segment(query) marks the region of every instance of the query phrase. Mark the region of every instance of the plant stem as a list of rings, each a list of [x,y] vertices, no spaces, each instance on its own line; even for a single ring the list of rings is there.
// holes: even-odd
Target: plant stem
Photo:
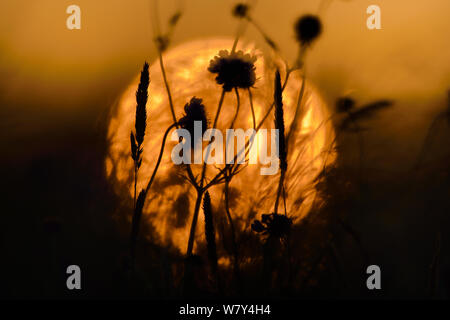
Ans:
[[[245,149],[245,157],[247,156],[250,150],[248,147],[249,147],[250,141],[247,141],[244,147],[244,149],[239,150],[236,154],[234,158],[234,163],[235,163],[233,171],[233,176],[235,174],[239,166],[236,162],[238,155],[242,153]],[[254,131],[258,131],[261,127],[269,115],[271,111],[275,104],[275,100],[271,105],[270,107]],[[295,69],[287,69],[284,83],[282,87],[282,92],[283,92],[287,84],[289,77],[290,73]],[[213,178],[210,184],[214,183],[214,182],[220,178],[220,176],[224,174],[225,168],[224,168]]]
[[[301,103],[304,95],[305,85],[305,74],[304,72],[302,79],[302,84],[300,89],[296,107],[295,115],[286,138],[286,146],[287,150],[289,146],[289,141],[294,132],[296,131],[297,127],[298,118],[301,112]]]
[[[240,36],[245,32],[247,22],[246,21],[242,21],[238,27],[237,33],[235,38],[233,44],[231,51],[231,53],[234,53],[236,51],[237,45],[239,41]]]
[[[239,112],[240,108],[240,97],[238,91],[238,90],[239,89],[235,88],[236,97],[237,101],[237,105],[236,110],[234,117],[230,126],[230,128],[233,128]]]
[[[138,176],[138,170],[137,163],[138,162],[134,161],[134,192],[134,200],[133,205],[134,203],[134,208],[136,208],[136,204],[137,188],[137,178],[138,180],[137,174]]]
[[[194,241],[195,235],[195,231],[198,218],[199,211],[202,199],[203,191],[202,189],[198,189],[197,192],[197,199],[195,204],[193,220],[191,225],[189,237],[187,251],[186,256],[189,257],[192,255]]]
[[[189,239],[188,238],[187,258],[192,254],[193,246],[195,235],[195,231],[198,218],[199,210],[203,193],[208,188],[203,188],[204,181],[206,170],[206,161],[203,161],[202,172],[199,186],[197,188],[197,198],[193,218],[191,225]],[[217,124],[218,119],[223,103],[226,91],[222,89],[222,93],[219,102],[213,126],[215,129]]]
[[[226,91],[223,88],[221,95],[218,106],[215,117],[213,125],[213,128],[216,128],[218,120],[220,114],[224,99]]]
[[[140,215],[143,212],[138,212],[136,200],[135,199],[134,205],[134,212],[132,220],[132,230],[131,235],[132,233],[131,248],[131,258],[132,268],[134,268],[135,251],[137,235],[138,231],[133,230],[139,230],[140,219]],[[166,129],[164,135],[160,151],[156,165],[154,169],[151,177],[148,183],[144,193],[144,200],[143,198],[144,203],[139,207],[142,209],[144,205],[147,196],[155,177],[161,161],[163,154],[167,137],[171,129],[177,125],[173,124]],[[135,178],[135,197],[136,199],[136,183],[137,179]],[[136,234],[134,237],[133,234]],[[135,171],[137,173],[136,168]],[[135,173],[136,178],[137,175]],[[138,210],[141,211],[143,210]]]
[[[236,236],[234,224],[232,219],[230,210],[229,205],[229,184],[231,180],[232,176],[227,175],[225,179],[225,191],[224,189],[225,197],[225,204],[226,212],[229,224],[230,224],[231,235],[232,239],[232,245],[233,253],[234,257],[233,262],[234,271],[237,283],[238,283],[238,287],[241,288],[241,283],[239,267],[238,258],[238,252],[236,240]]]
[[[283,185],[285,174],[285,170],[281,170],[280,175],[279,184],[278,186],[276,199],[274,207],[274,213],[277,214],[278,207],[279,201],[283,187]]]
[[[151,177],[149,181],[145,190],[145,191],[147,195],[149,191],[153,182],[160,164],[164,150],[168,134],[172,128],[173,128],[177,125],[175,124],[171,124],[167,129],[164,134],[163,140],[162,142],[160,151],[157,162]]]
[[[174,123],[177,123],[176,114],[175,116],[174,106],[170,89],[166,74],[164,65],[163,58],[161,50],[157,50],[159,51],[159,59],[160,67],[162,74],[166,90],[169,102],[169,104],[173,119]]]
[[[251,90],[252,89],[248,88],[249,99],[251,108],[253,124],[253,129],[256,129],[256,120],[254,108],[253,101],[252,92],[251,94]]]
[[[163,76],[163,79],[165,86],[169,102],[169,104],[173,120],[176,127],[178,128],[178,124],[175,113],[173,101],[169,84],[167,78],[165,70],[163,58],[161,50],[158,49],[159,55],[160,68]],[[198,186],[195,179],[191,168],[189,164],[187,164],[186,169],[188,176],[189,180],[194,187],[198,189]]]
[[[223,103],[226,91],[223,88],[221,95],[215,117],[213,125],[213,127],[211,128],[215,129],[217,125],[218,120]],[[203,189],[204,180],[206,172],[206,161],[203,162],[201,178],[200,183],[200,188]]]
[[[230,226],[232,241],[232,248],[234,257],[233,258],[233,267],[236,279],[238,286],[240,292],[242,288],[239,269],[238,258],[238,252],[236,240],[236,234],[234,224],[231,215],[229,204],[229,185],[233,176],[231,171],[231,167],[227,164],[224,167],[228,168],[225,173],[225,186],[224,190],[225,198],[225,205],[227,217],[229,222]],[[230,130],[234,127],[235,121],[238,115],[240,107],[240,99],[237,87],[235,89],[237,103],[235,115],[233,120],[230,126]],[[226,155],[226,149],[225,150],[225,157]]]

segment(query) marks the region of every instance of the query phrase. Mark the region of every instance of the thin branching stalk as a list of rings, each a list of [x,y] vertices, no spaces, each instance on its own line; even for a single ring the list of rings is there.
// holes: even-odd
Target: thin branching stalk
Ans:
[[[253,101],[253,96],[250,88],[248,88],[248,91],[250,104],[252,116],[253,125],[253,129],[256,129],[256,120],[254,108]]]
[[[195,235],[195,231],[198,218],[198,214],[203,194],[203,190],[201,189],[197,189],[197,197],[195,205],[193,219],[191,224],[189,237],[186,256],[189,257],[192,255],[194,241]]]
[[[242,21],[239,26],[233,44],[231,51],[231,53],[234,53],[236,51],[237,45],[241,36],[242,35],[244,34],[246,27],[246,21]]]
[[[151,177],[148,183],[146,188],[141,191],[138,197],[134,208],[134,212],[132,220],[131,245],[131,255],[132,263],[134,266],[135,254],[135,249],[139,230],[142,213],[146,198],[148,194],[157,172],[162,158],[166,141],[168,134],[173,127],[175,127],[175,124],[171,124],[173,125],[169,126],[164,135],[159,156]]]
[[[215,117],[214,122],[212,128],[215,129],[217,125],[218,120],[221,110],[223,104],[226,91],[223,89],[220,97],[218,106]],[[206,171],[206,161],[203,162],[201,177],[200,182],[200,188],[203,188]]]
[[[245,156],[246,158],[249,152],[249,146],[251,142],[253,139],[247,141],[243,149],[239,150],[234,157],[233,161],[234,165],[232,173],[232,175],[234,175],[238,172],[239,166],[239,165],[236,161],[239,155],[243,152],[245,152]],[[226,167],[222,169],[217,173],[206,187],[207,188],[221,181],[225,173]],[[267,119],[275,104],[275,102],[273,102],[262,119],[259,123],[255,129],[256,132],[261,128],[265,121]],[[289,79],[290,73],[296,69],[288,69],[286,72],[285,80],[282,87],[282,92],[285,89]]]
[[[205,192],[203,203],[203,208],[205,224],[205,236],[207,245],[208,257],[210,264],[211,270],[216,280],[218,286],[219,286],[218,269],[217,252],[215,238],[215,234],[214,221],[212,209],[211,200],[209,192]]]
[[[297,125],[301,111],[301,106],[304,94],[305,88],[306,78],[304,73],[302,77],[302,85],[301,85],[297,101],[296,109],[293,120],[286,138],[286,144],[287,148],[289,146],[289,142],[291,138],[295,133],[297,129]]]
[[[174,106],[173,102],[170,87],[167,78],[165,70],[163,58],[161,50],[159,50],[159,57],[160,67],[163,77],[163,79],[165,86],[169,102],[169,104],[173,120],[176,127],[178,128],[178,124],[175,113]],[[191,169],[190,164],[186,164],[186,169],[190,183],[196,188],[198,188],[198,186],[194,176]]]
[[[283,182],[284,182],[285,175],[285,171],[281,169],[280,172],[280,176],[279,183],[277,188],[277,192],[274,207],[274,213],[278,213],[278,210],[279,200],[282,193],[282,189],[284,188]]]
[[[195,236],[195,232],[201,200],[204,192],[211,186],[215,183],[215,179],[208,184],[204,188],[204,183],[206,171],[206,162],[204,161],[203,163],[201,176],[199,184],[196,189],[197,189],[197,198],[193,218],[190,229],[187,252],[186,256],[188,257],[192,255],[193,245]],[[223,103],[226,92],[224,88],[222,91],[212,128],[216,128],[218,120]],[[246,25],[243,23],[238,29],[238,31],[232,47],[231,53],[235,53],[240,36],[245,30]]]
[[[247,15],[246,18],[257,30],[262,36],[266,42],[274,51],[279,52],[278,47],[276,44],[267,34],[262,28],[251,16]]]
[[[208,189],[203,187],[205,177],[206,169],[206,161],[203,162],[201,177],[197,191],[197,197],[196,204],[194,209],[194,213],[191,225],[186,256],[188,257],[192,255],[193,245],[195,236],[195,232],[198,218],[202,195]],[[223,103],[226,91],[223,88],[221,95],[216,113],[214,123],[212,128],[216,128],[217,123]]]
[[[226,170],[224,179],[225,179],[224,193],[225,195],[225,207],[228,221],[230,225],[231,235],[232,240],[233,260],[233,268],[235,276],[239,291],[242,290],[240,273],[239,266],[239,262],[238,249],[236,239],[236,233],[234,223],[231,214],[229,203],[229,186],[231,181],[233,177],[231,170],[231,166],[226,163],[227,170]],[[237,87],[235,89],[236,97],[237,101],[236,112],[233,120],[230,126],[231,130],[234,126],[234,124],[239,112],[240,106],[240,99]]]
[[[238,284],[239,291],[241,291],[241,280],[239,266],[239,260],[238,249],[236,239],[236,232],[229,205],[229,186],[232,176],[228,173],[225,179],[224,193],[225,195],[225,207],[228,221],[230,225],[231,236],[232,240],[233,260],[233,268],[236,280]]]
[[[237,101],[237,105],[235,114],[231,123],[230,128],[233,128],[236,120],[237,119],[240,108],[240,98],[239,93],[237,88],[235,88],[235,92]]]
[[[213,128],[216,128],[218,120],[220,114],[224,99],[226,92],[223,88],[219,102],[218,107],[216,111],[215,120],[214,118]]]
[[[158,51],[159,61],[161,71],[163,78],[163,80],[168,98],[170,108],[173,121],[178,129],[178,122],[175,114],[175,110],[173,100],[169,83],[165,69],[163,55],[163,51],[168,43],[169,36],[173,33],[175,26],[178,22],[182,15],[182,9],[179,9],[172,17],[169,21],[169,33],[164,37],[161,33],[160,23],[159,16],[158,1],[154,0],[154,8],[153,12],[154,18],[151,20],[154,20],[154,24],[153,28],[154,32],[154,38],[156,43],[156,47]],[[186,169],[189,181],[196,189],[198,186],[189,164],[187,164]],[[166,41],[165,44],[157,41]]]
[[[173,101],[169,84],[167,78],[164,65],[163,56],[161,50],[157,50],[159,51],[159,60],[160,68],[162,73],[163,79],[167,94],[170,108],[174,124],[175,123],[177,123],[177,121],[175,113]]]
[[[286,194],[285,187],[284,184],[282,190],[283,194],[283,198],[284,212],[285,216],[287,216],[287,212],[286,199]]]
[[[157,171],[161,162],[165,146],[168,134],[169,134],[170,130],[174,128],[177,125],[175,124],[171,124],[167,129],[164,134],[161,146],[160,152],[158,157],[157,162],[154,169],[151,177],[149,181],[145,190],[146,194],[148,193],[154,180]]]

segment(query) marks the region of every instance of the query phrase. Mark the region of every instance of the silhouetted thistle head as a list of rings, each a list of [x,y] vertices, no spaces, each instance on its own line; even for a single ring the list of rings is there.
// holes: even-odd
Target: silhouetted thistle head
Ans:
[[[177,122],[181,127],[181,128],[185,129],[190,132],[192,146],[194,146],[194,131],[195,121],[202,121],[202,130],[201,135],[207,130],[208,126],[208,120],[206,116],[205,107],[202,103],[202,99],[194,97],[184,106],[185,115]]]
[[[336,108],[337,112],[347,112],[351,110],[355,107],[355,102],[352,98],[348,97],[341,97],[343,98],[339,98],[336,102]]]
[[[266,235],[269,237],[278,238],[280,239],[285,237],[289,234],[292,224],[292,219],[288,218],[287,216],[275,213],[270,214],[262,214],[261,221],[257,220],[254,221],[251,227],[254,232]]]
[[[158,51],[163,52],[168,48],[170,41],[168,36],[166,35],[162,35],[155,38],[155,42],[158,49]]]
[[[247,17],[249,6],[245,4],[241,3],[235,5],[232,11],[232,15],[235,17],[239,18],[243,18]]]
[[[275,89],[274,93],[275,109],[275,128],[278,129],[278,143],[279,149],[280,169],[286,172],[287,168],[287,154],[285,136],[284,115],[282,99],[282,90],[281,79],[279,71],[277,70],[275,78]]]
[[[300,17],[295,24],[295,29],[296,37],[302,46],[308,46],[321,34],[322,30],[322,25],[320,20],[317,16],[313,15],[305,15]]]
[[[243,51],[239,51],[230,53],[226,50],[221,50],[218,56],[215,56],[213,60],[211,60],[208,69],[209,72],[218,74],[215,79],[218,84],[223,86],[224,91],[230,91],[234,88],[239,88],[246,89],[252,87],[256,80],[256,74],[255,72],[256,68],[254,64],[257,58],[249,54],[244,54]]]
[[[146,61],[141,72],[140,80],[136,94],[136,103],[137,101],[136,110],[136,119],[135,121],[136,137],[135,137],[139,148],[143,142],[145,134],[146,126],[147,113],[146,112],[146,106],[148,98],[148,87],[150,82],[149,73],[149,66]]]

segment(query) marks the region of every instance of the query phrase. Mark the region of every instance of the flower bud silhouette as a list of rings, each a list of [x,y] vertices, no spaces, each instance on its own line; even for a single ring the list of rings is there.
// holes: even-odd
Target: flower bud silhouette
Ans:
[[[296,37],[302,46],[307,46],[311,44],[317,37],[319,37],[322,31],[322,25],[320,20],[317,16],[313,15],[305,15],[300,17],[295,24],[295,29]]]

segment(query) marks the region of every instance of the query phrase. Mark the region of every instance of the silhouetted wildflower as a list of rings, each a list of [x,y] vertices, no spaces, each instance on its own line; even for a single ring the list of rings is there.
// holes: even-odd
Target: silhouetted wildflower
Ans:
[[[302,46],[308,46],[321,34],[322,30],[322,25],[320,20],[317,16],[313,15],[304,15],[298,19],[295,25],[296,38]]]
[[[254,232],[260,233],[269,237],[279,238],[283,238],[289,234],[292,223],[292,219],[289,218],[284,215],[282,215],[275,213],[270,214],[262,214],[261,221],[257,220],[254,221],[251,227]]]
[[[246,89],[252,87],[256,80],[255,68],[254,64],[256,60],[256,57],[249,54],[245,54],[241,51],[234,52],[230,53],[226,50],[221,50],[218,56],[211,60],[208,69],[211,73],[217,73],[216,81],[219,85],[223,85],[223,89],[226,91],[230,91],[234,88],[241,88]]]
[[[202,130],[201,135],[207,130],[208,124],[208,120],[206,116],[205,107],[202,103],[202,99],[194,97],[186,104],[184,108],[185,114],[178,122],[181,128],[188,130],[191,136],[191,144],[194,148],[196,141],[193,140],[195,136],[194,133],[194,129],[195,121],[202,121]]]
[[[336,106],[337,112],[347,112],[354,108],[355,104],[355,102],[352,98],[348,97],[341,97],[343,98],[339,98],[336,102]]]
[[[249,9],[248,5],[242,3],[238,3],[240,4],[235,5],[232,11],[233,16],[237,17],[238,18],[245,18],[247,15]]]
[[[160,36],[156,37],[155,42],[159,51],[162,52],[164,52],[167,48],[169,45],[169,41],[170,43],[169,37],[164,35],[165,36]]]

